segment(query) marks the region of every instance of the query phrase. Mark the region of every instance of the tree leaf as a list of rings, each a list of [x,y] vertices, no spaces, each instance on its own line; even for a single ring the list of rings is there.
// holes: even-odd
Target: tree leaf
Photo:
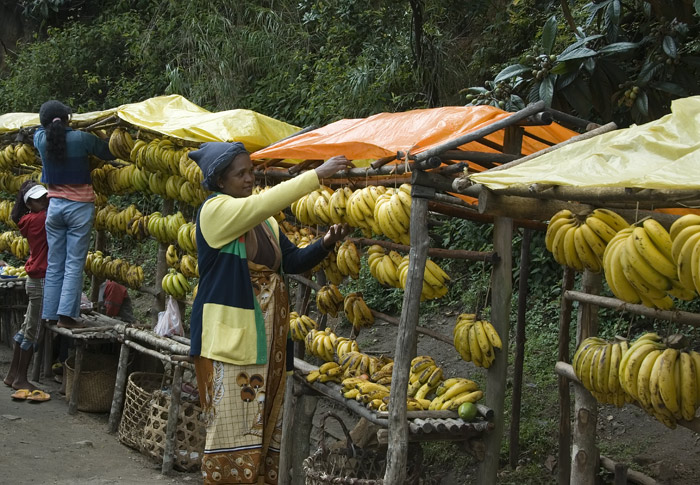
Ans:
[[[644,91],[640,91],[638,94],[634,105],[641,115],[645,119],[649,117],[649,112],[648,99],[647,95]]]
[[[542,101],[544,101],[546,106],[549,107],[551,106],[554,92],[554,76],[547,76],[541,81],[539,88],[539,96]]]
[[[520,110],[525,108],[525,103],[521,97],[515,94],[511,94],[510,99],[510,103],[515,110]]]
[[[566,61],[576,59],[582,59],[590,57],[597,55],[598,52],[594,50],[585,47],[581,47],[573,50],[565,54],[563,54],[557,57],[557,62]]]
[[[638,43],[630,42],[619,42],[617,43],[609,44],[599,49],[598,53],[606,55],[610,55],[629,51],[637,48],[639,45]]]
[[[687,97],[688,93],[683,87],[675,83],[663,81],[659,82],[656,82],[648,84],[653,88],[678,97]]]
[[[617,38],[619,30],[621,7],[619,0],[612,0],[606,9],[605,14],[605,23],[606,37],[609,42],[614,42]]]
[[[559,54],[559,57],[563,56],[576,49],[577,49],[587,43],[600,38],[604,36],[598,34],[596,35],[588,36],[579,40],[568,46]]]
[[[663,69],[663,65],[653,61],[651,59],[647,59],[641,69],[639,74],[637,78],[638,83],[642,85],[648,83],[654,76],[658,72]]]
[[[566,89],[560,91],[569,104],[573,107],[579,117],[586,119],[590,118],[590,113],[592,105],[592,96],[587,84],[581,78],[577,78],[574,82],[569,85]]]
[[[557,62],[554,67],[550,71],[550,73],[559,75],[567,73],[572,70],[578,69],[579,63],[571,61],[572,62]]]
[[[700,15],[700,0],[695,0],[694,2],[694,6],[697,14]]]
[[[496,83],[505,79],[508,79],[530,71],[531,71],[531,67],[520,64],[514,64],[505,68],[498,74],[494,80]]]
[[[674,39],[670,36],[665,36],[662,43],[663,50],[668,57],[675,59],[678,55],[676,43]]]
[[[541,42],[544,53],[548,55],[552,53],[552,51],[556,37],[557,29],[557,23],[556,16],[551,16],[546,22],[543,28]]]
[[[556,85],[557,89],[564,89],[573,82],[575,81],[578,76],[579,72],[577,71],[573,71],[560,76],[558,76]]]

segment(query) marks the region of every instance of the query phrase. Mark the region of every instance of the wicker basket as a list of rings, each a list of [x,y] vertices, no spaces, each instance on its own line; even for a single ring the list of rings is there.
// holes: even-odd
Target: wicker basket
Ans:
[[[180,405],[176,431],[174,467],[182,471],[194,471],[200,469],[205,443],[205,424],[200,420],[201,408],[193,402],[183,401]],[[146,422],[141,445],[141,452],[161,461],[164,453],[168,417],[171,398],[170,394],[160,391],[156,391],[150,407],[150,411]]]
[[[333,413],[329,412],[324,414],[321,420],[321,437],[318,450],[303,461],[303,468],[306,478],[305,485],[383,485],[386,466],[386,457],[384,453],[378,450],[365,450],[355,446],[343,421]],[[339,422],[346,438],[345,446],[328,450],[325,443],[325,422],[330,416]],[[418,484],[422,483],[419,478],[422,467],[422,449],[418,446],[409,448],[409,468],[406,478],[405,484]]]
[[[147,418],[149,413],[150,406],[156,390],[160,389],[165,375],[156,373],[134,372],[129,376],[125,396],[124,407],[118,430],[118,438],[120,442],[139,451]]]
[[[114,391],[117,369],[117,356],[91,353],[86,353],[83,357],[80,379],[79,394],[77,402],[77,410],[85,412],[105,413],[110,411]],[[72,394],[75,357],[71,355],[66,362],[66,400],[70,400]]]

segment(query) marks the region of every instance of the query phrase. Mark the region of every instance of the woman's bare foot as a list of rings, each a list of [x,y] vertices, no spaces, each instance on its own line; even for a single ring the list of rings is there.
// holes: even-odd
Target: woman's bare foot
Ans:
[[[75,328],[85,328],[85,325],[81,322],[70,317],[64,316],[59,316],[59,319],[56,325],[60,328],[74,329]]]
[[[39,389],[39,388],[32,384],[27,380],[26,379],[21,381],[19,380],[15,380],[12,385],[12,388],[16,390],[23,389],[28,389],[31,393],[31,391]]]

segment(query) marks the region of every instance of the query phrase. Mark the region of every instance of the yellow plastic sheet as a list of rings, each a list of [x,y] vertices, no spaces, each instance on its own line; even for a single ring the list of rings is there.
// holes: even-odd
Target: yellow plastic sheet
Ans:
[[[172,95],[152,98],[142,102],[123,105],[110,110],[73,115],[73,120],[84,121],[96,121],[116,113],[118,117],[138,128],[144,128],[164,135],[195,142],[218,141],[241,141],[249,151],[257,150],[299,131],[298,127],[249,110],[240,109],[218,112],[211,112],[198,106],[180,95]],[[9,113],[0,116],[0,133],[39,125],[39,115],[32,113]]]
[[[509,169],[490,173],[485,172],[470,176],[473,181],[495,190],[515,185],[530,185],[534,183],[590,187],[632,187],[658,189],[700,189],[700,95],[673,101],[670,114],[650,123],[607,133],[566,146]]]
[[[327,159],[335,155],[343,154],[350,159],[361,161],[355,165],[366,166],[370,160],[396,155],[397,151],[409,151],[414,154],[489,125],[512,114],[490,106],[451,106],[396,113],[381,113],[362,119],[345,119],[306,133],[298,135],[252,154],[253,159],[273,158],[286,159]],[[527,132],[554,143],[560,143],[577,134],[555,123],[549,126],[527,127]],[[527,155],[548,146],[527,136],[523,141],[523,153]],[[463,150],[489,152],[497,151],[473,141],[459,148]],[[502,144],[504,135],[502,130],[486,137],[489,141]]]

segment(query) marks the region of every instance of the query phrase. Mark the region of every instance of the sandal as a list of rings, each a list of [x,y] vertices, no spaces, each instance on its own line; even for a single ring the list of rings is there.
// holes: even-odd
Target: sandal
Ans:
[[[12,399],[17,400],[25,400],[29,398],[29,396],[33,393],[28,389],[19,389],[11,395]]]
[[[37,390],[32,391],[30,395],[26,397],[26,400],[34,402],[42,402],[47,401],[51,399],[51,396],[47,393],[43,391],[37,389]]]

